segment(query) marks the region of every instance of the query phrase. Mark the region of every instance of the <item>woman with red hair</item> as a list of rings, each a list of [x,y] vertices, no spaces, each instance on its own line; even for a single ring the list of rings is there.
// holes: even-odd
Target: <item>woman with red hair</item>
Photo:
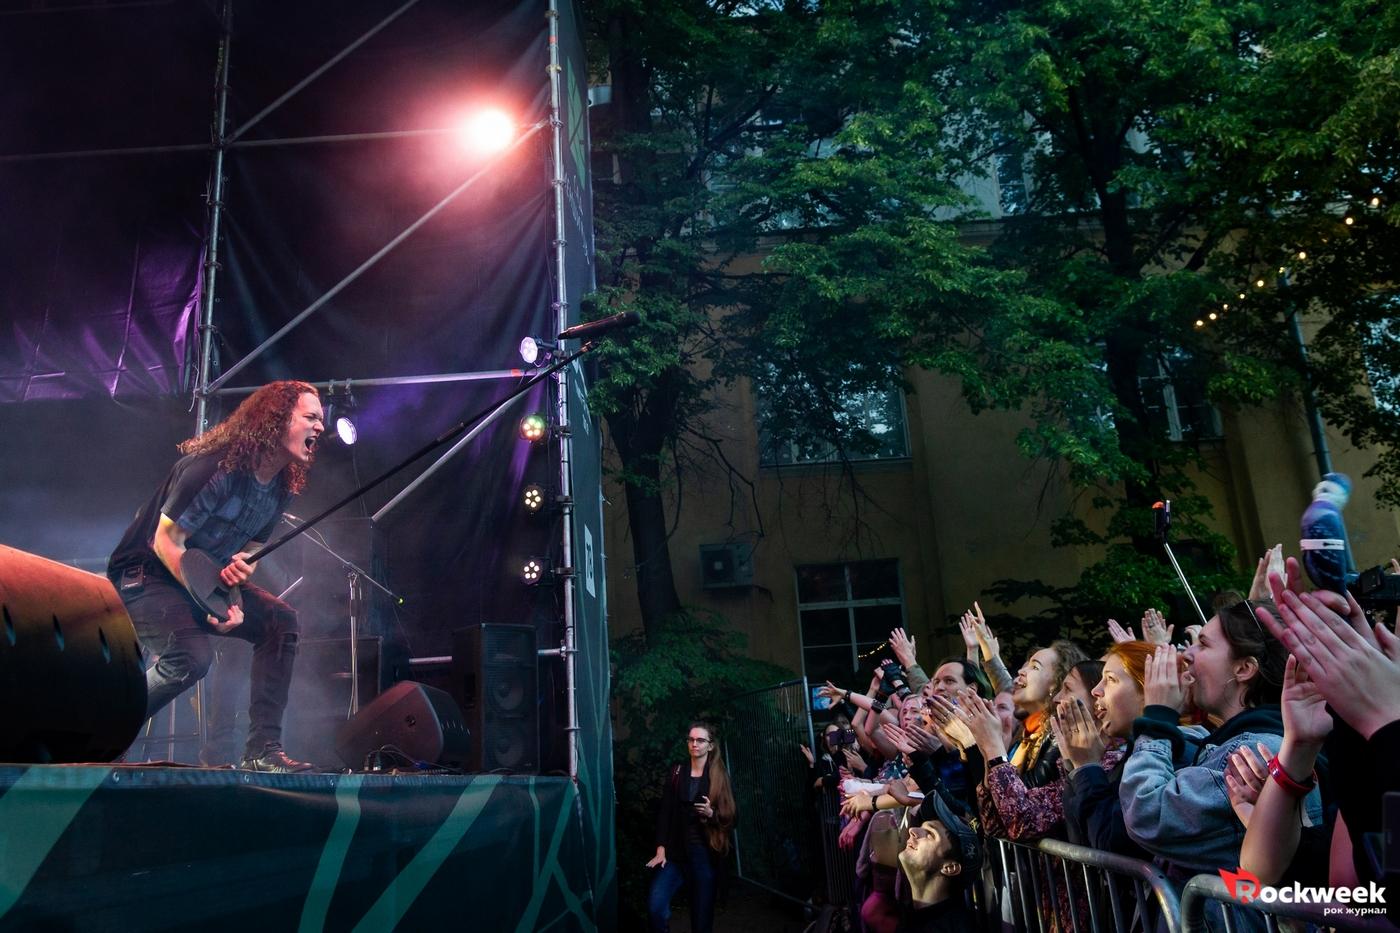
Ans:
[[[1146,664],[1158,646],[1151,642],[1134,640],[1113,644],[1105,655],[1102,678],[1092,689],[1093,711],[1085,710],[1075,705],[1063,704],[1054,724],[1063,759],[1072,767],[1063,789],[1065,819],[1070,842],[1149,861],[1151,856],[1127,835],[1119,797],[1119,787],[1127,755],[1107,770],[1101,765],[1106,740],[1130,740],[1134,721],[1143,714]]]

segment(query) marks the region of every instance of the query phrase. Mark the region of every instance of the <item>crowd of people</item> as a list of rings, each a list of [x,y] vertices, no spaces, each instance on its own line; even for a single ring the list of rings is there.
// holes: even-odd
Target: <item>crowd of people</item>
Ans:
[[[1029,842],[1049,837],[1156,864],[1177,885],[1197,874],[1244,870],[1266,885],[1365,887],[1382,882],[1382,796],[1400,787],[1400,637],[1346,594],[1305,590],[1297,562],[1275,547],[1262,559],[1249,597],[1222,596],[1205,626],[1186,626],[1178,643],[1161,613],[1148,609],[1138,632],[1108,620],[1106,652],[1090,651],[1061,639],[1030,651],[1013,676],[978,605],[961,620],[967,655],[922,664],[913,638],[896,629],[888,641],[893,657],[881,663],[865,691],[829,683],[819,691],[833,706],[817,749],[801,748],[811,768],[808,792],[834,795],[842,811],[838,845],[858,852],[848,927],[876,933],[982,928],[975,911],[998,917],[997,892],[983,875],[990,837]],[[1044,929],[1088,928],[1084,889],[1041,883],[1037,908]]]

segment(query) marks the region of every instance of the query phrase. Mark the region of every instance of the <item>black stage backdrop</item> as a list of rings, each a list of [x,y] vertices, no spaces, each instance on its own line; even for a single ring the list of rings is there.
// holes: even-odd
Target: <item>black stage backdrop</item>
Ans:
[[[547,2],[363,2],[235,0],[230,17],[228,124],[242,146],[227,153],[215,292],[216,375],[231,368],[434,207],[434,217],[228,380],[229,387],[251,387],[276,378],[349,381],[469,372],[473,380],[353,387],[361,440],[351,449],[323,446],[296,515],[312,514],[520,383],[518,341],[553,330],[555,224],[549,125],[494,162],[440,132],[483,105],[504,110],[523,130],[549,118]],[[95,570],[175,457],[174,443],[190,434],[212,163],[211,140],[220,16],[215,0],[45,5],[0,13],[0,455],[0,542]],[[529,448],[515,434],[520,416],[555,404],[543,389],[519,402],[368,528],[368,521],[438,455],[353,503],[325,532],[331,545],[372,560],[383,581],[405,598],[401,607],[378,600],[373,624],[403,657],[450,654],[452,631],[474,622],[533,622],[545,647],[561,638],[559,588],[521,586],[517,569],[527,556],[560,557],[559,516],[533,521],[517,505],[523,485],[558,481],[558,444]],[[612,773],[597,429],[582,404],[582,371],[575,368],[568,399],[574,430],[575,536],[582,810],[600,921],[612,914]],[[560,19],[569,319],[593,283],[585,64],[575,6],[565,1]],[[297,597],[306,636],[346,635],[345,585],[299,542],[268,561],[271,586],[313,571]],[[546,728],[562,723],[562,675],[543,664],[540,699]],[[254,119],[304,78],[364,40],[265,117]],[[558,730],[546,744],[545,769],[565,767]],[[213,404],[214,421],[239,400],[228,396]],[[189,148],[174,152],[129,151],[170,145]]]

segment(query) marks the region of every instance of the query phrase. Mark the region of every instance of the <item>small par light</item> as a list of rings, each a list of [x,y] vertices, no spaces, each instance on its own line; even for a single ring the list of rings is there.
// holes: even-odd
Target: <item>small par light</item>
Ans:
[[[522,418],[519,424],[519,434],[522,439],[533,444],[544,440],[549,432],[549,424],[547,418],[539,413],[532,413]]]
[[[532,484],[525,487],[522,493],[522,503],[527,513],[537,514],[543,510],[545,502],[545,493],[543,487],[537,484]]]

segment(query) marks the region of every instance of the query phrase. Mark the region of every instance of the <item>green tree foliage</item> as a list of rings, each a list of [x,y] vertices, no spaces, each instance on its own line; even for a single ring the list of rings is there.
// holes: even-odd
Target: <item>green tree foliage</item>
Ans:
[[[1393,443],[1396,413],[1357,391],[1369,366],[1389,373],[1400,358],[1400,333],[1381,324],[1395,312],[1398,13],[1382,2],[1212,0],[971,0],[742,4],[671,2],[640,6],[619,0],[594,5],[596,39],[615,94],[602,145],[620,184],[599,184],[600,303],[640,309],[648,322],[637,340],[615,350],[597,394],[621,456],[646,619],[674,610],[660,493],[687,451],[719,453],[704,426],[716,381],[747,377],[763,393],[773,435],[817,434],[853,454],[873,440],[838,415],[843,395],[897,382],[902,366],[919,365],[959,378],[972,410],[1010,409],[1030,416],[1017,446],[1083,488],[1094,506],[1056,524],[1057,544],[1098,548],[1107,558],[1074,587],[1056,592],[1056,614],[1100,615],[1132,597],[1155,602],[1176,586],[1150,539],[1150,502],[1172,497],[1198,588],[1234,581],[1235,560],[1191,478],[1203,466],[1195,438],[1169,439],[1162,397],[1164,384],[1228,409],[1268,402],[1311,381],[1325,413],[1360,445]],[[967,245],[978,216],[958,190],[997,165],[1007,211],[982,248]],[[1289,324],[1292,313],[1319,320],[1311,373],[1304,374]],[[1400,472],[1387,457],[1379,466],[1389,500],[1400,499]],[[763,267],[740,270],[734,259],[762,248]],[[1395,395],[1397,383],[1381,380],[1378,394]]]

